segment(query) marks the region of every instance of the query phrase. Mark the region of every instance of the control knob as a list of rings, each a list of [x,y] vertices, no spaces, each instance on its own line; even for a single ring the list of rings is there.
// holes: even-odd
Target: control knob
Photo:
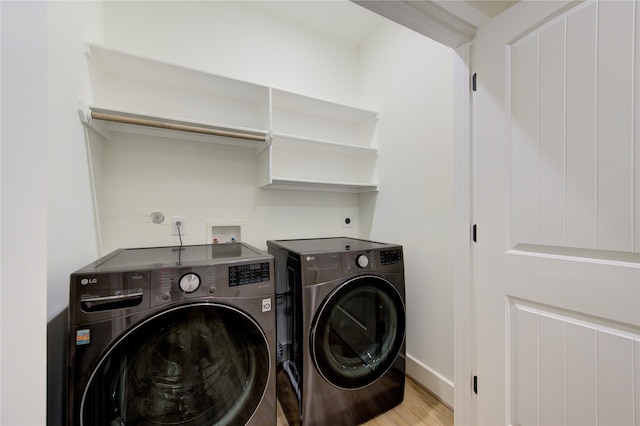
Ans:
[[[369,262],[369,260],[367,256],[363,254],[356,256],[356,263],[360,268],[364,268],[368,266]]]
[[[180,278],[179,282],[179,286],[182,291],[186,293],[191,293],[195,291],[199,288],[200,284],[200,279],[198,275],[194,273],[187,273]]]

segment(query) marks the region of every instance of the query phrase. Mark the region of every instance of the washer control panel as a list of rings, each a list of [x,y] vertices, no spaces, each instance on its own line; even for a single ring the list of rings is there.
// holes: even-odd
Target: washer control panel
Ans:
[[[268,281],[270,278],[270,270],[268,262],[264,262],[260,263],[256,263],[232,266],[229,267],[229,286],[245,285]]]
[[[257,261],[228,264],[200,266],[191,266],[164,268],[159,268],[151,271],[151,305],[158,305],[170,302],[207,296],[225,297],[252,296],[266,294],[273,291],[272,262]]]

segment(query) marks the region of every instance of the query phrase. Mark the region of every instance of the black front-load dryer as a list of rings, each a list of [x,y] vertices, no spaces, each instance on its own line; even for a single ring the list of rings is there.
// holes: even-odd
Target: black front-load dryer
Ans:
[[[327,238],[321,239],[268,241],[269,252],[275,257],[276,281],[277,337],[280,354],[277,366],[277,395],[290,424],[315,425],[358,425],[398,405],[403,401],[405,377],[405,299],[403,251],[401,246],[350,238]]]
[[[229,244],[129,249],[118,250],[70,275],[69,340],[69,385],[68,416],[70,425],[98,426],[103,425],[276,425],[275,366],[275,329],[273,257],[245,244]]]

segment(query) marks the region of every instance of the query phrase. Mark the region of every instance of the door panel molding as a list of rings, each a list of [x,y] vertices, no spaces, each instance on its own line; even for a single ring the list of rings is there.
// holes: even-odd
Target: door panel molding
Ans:
[[[509,214],[510,248],[526,245],[526,251],[535,251],[535,245],[567,249],[563,254],[640,263],[639,229],[637,224],[640,213],[633,201],[638,178],[635,152],[640,151],[639,139],[635,137],[637,124],[634,118],[637,97],[635,84],[636,66],[636,2],[586,2],[528,29],[506,46],[507,63],[505,87],[509,128],[510,171]]]
[[[634,424],[634,358],[640,345],[640,326],[620,323],[586,314],[516,298],[508,298],[508,360],[510,364],[508,371],[510,417],[515,424]]]

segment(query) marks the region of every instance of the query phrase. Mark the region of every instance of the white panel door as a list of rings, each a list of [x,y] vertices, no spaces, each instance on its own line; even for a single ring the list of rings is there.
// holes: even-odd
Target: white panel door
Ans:
[[[480,29],[473,46],[474,70],[477,74],[477,91],[474,95],[474,175],[473,212],[478,237],[473,249],[473,276],[476,305],[477,371],[478,379],[477,416],[478,424],[565,425],[640,425],[640,5],[633,1],[522,1]]]

